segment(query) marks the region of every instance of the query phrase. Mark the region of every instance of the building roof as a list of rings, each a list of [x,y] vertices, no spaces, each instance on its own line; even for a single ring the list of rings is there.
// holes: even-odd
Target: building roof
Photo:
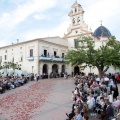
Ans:
[[[100,26],[94,31],[93,35],[97,37],[102,37],[100,36],[106,37],[110,37],[111,35],[110,31],[105,27],[101,25],[102,26]]]
[[[50,45],[50,43],[53,44],[65,47],[69,47],[67,45],[67,39],[62,38],[58,36],[54,36],[56,37],[52,37],[40,38],[29,40],[17,43],[14,43],[10,45],[0,47],[0,49],[11,47],[19,45],[22,45],[28,43],[35,42],[36,41],[49,43]]]

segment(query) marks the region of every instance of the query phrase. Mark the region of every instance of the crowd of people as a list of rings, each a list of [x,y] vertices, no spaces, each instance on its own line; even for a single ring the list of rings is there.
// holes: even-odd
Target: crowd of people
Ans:
[[[120,104],[118,87],[116,81],[116,76],[118,75],[112,74],[105,75],[102,77],[97,76],[99,75],[90,74],[87,76],[85,76],[81,74],[80,75],[76,74],[74,78],[75,88],[73,92],[72,90],[72,96],[71,98],[74,102],[72,106],[72,108],[71,113],[66,113],[67,117],[67,119],[65,120],[87,120],[91,119],[89,118],[94,116],[95,119],[106,120],[115,120],[119,118],[120,120]]]
[[[26,76],[23,75],[19,76],[18,75],[16,76],[13,75],[9,76],[8,75],[5,77],[1,78],[0,83],[0,92],[1,94],[6,92],[8,90],[14,89],[18,87],[22,86],[30,81],[34,81],[34,80],[38,81],[40,78],[36,73],[35,76],[32,72],[31,74],[29,74]]]

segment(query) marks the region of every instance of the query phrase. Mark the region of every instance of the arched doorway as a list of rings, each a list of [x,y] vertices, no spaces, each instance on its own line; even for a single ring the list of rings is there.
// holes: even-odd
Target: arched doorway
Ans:
[[[52,72],[53,76],[52,77],[54,78],[59,77],[58,72],[58,65],[56,64],[55,63],[52,67]]]
[[[48,74],[48,68],[47,64],[44,64],[43,67],[43,71],[42,69],[43,74]]]
[[[58,65],[57,64],[53,64],[52,69],[53,74],[54,73],[58,73]]]
[[[80,73],[79,68],[80,67],[76,66],[74,68],[74,75],[79,74]]]

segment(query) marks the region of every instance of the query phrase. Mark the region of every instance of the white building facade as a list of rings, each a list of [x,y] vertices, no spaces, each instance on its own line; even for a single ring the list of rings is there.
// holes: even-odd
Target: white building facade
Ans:
[[[0,62],[2,66],[4,63],[5,62],[12,62],[16,63],[21,64],[21,70],[23,70],[27,72],[28,73],[34,73],[42,75],[43,73],[46,74],[50,74],[51,72],[55,73],[65,72],[69,72],[68,65],[65,64],[65,62],[64,57],[68,49],[68,41],[59,37],[50,37],[46,38],[36,39],[19,43],[18,41],[18,43],[3,47],[0,48]]]

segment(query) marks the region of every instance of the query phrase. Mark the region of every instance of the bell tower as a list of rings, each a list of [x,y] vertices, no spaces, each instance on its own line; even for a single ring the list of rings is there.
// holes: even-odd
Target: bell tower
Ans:
[[[68,15],[70,18],[70,25],[68,29],[67,30],[67,34],[64,34],[64,39],[65,37],[68,41],[69,50],[70,49],[72,48],[70,47],[74,48],[76,44],[75,39],[77,39],[83,36],[91,34],[91,31],[88,30],[88,26],[84,21],[84,17],[83,19],[84,13],[84,11],[81,5],[75,1],[76,2],[72,5],[71,10]]]
[[[72,26],[79,25],[82,23],[83,23],[83,16],[84,12],[80,4],[77,3],[77,0],[72,6],[72,8],[69,14],[68,15],[71,19],[71,24]]]

